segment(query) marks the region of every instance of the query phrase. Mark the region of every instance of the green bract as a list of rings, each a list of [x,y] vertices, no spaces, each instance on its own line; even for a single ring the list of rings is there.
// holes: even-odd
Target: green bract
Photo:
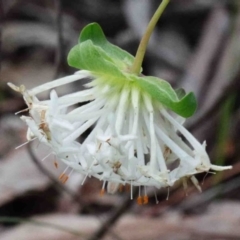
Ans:
[[[91,71],[96,76],[102,77],[107,80],[114,80],[118,84],[124,84],[126,81],[137,86],[144,91],[149,93],[151,97],[183,117],[189,117],[193,115],[197,107],[196,99],[193,93],[191,92],[187,94],[182,90],[179,89],[175,91],[167,81],[151,76],[137,76],[136,74],[130,73],[130,69],[133,63],[134,59],[132,55],[118,47],[108,42],[100,26],[96,23],[93,23],[86,26],[82,31],[79,38],[79,43],[70,50],[68,57],[68,62],[70,66],[81,69]]]

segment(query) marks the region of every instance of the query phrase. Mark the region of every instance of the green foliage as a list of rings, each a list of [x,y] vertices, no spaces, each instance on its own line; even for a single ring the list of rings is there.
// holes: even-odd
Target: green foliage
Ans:
[[[164,80],[155,77],[147,76],[138,76],[130,72],[129,71],[135,58],[127,52],[116,46],[108,42],[100,26],[96,23],[93,23],[86,26],[82,31],[79,38],[79,43],[72,48],[68,56],[68,64],[73,67],[90,71],[95,75],[106,79],[106,82],[114,79],[117,84],[122,84],[127,81],[130,81],[144,91],[148,93],[156,100],[178,114],[186,118],[194,114],[197,105],[195,96],[192,92],[187,94],[182,89],[174,90],[169,83]]]
[[[196,109],[197,105],[196,99],[193,93],[191,92],[187,94],[183,94],[183,91],[181,91],[180,99],[177,94],[174,90],[169,83],[164,80],[154,77],[148,76],[150,77],[138,77],[136,84],[137,84],[152,96],[152,98],[157,100],[170,109],[181,116],[186,118],[192,116],[194,113]],[[178,93],[180,93],[179,90]]]

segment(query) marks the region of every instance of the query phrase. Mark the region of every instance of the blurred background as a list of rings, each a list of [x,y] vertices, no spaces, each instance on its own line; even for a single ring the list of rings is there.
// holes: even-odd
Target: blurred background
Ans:
[[[157,192],[158,205],[152,188],[148,188],[149,204],[138,206],[135,200],[130,200],[128,188],[116,194],[100,196],[101,182],[92,178],[81,185],[83,176],[75,172],[64,185],[58,179],[65,167],[59,163],[58,169],[53,159],[41,160],[47,153],[47,149],[36,143],[15,150],[15,147],[26,141],[26,126],[14,113],[26,107],[20,95],[8,88],[6,83],[11,82],[17,85],[23,84],[28,88],[47,82],[55,78],[71,74],[76,70],[67,66],[66,57],[71,47],[76,44],[81,29],[88,23],[97,22],[101,25],[109,41],[135,54],[140,39],[151,16],[158,5],[160,0],[25,0],[0,0],[0,158],[0,240],[57,240],[94,239],[141,240],[145,239],[158,240],[181,240],[240,239],[240,151],[240,124],[239,92],[240,88],[240,0],[172,0],[159,22],[149,45],[143,66],[144,74],[153,75],[166,79],[176,88],[181,87],[196,94],[199,105],[196,114],[185,123],[200,142],[207,141],[207,149],[213,163],[220,165],[234,165],[232,170],[215,174],[201,174],[197,176],[203,190],[201,194],[190,183],[186,192],[180,183],[170,189],[162,189]],[[74,83],[60,89],[60,95],[80,89],[81,85]]]

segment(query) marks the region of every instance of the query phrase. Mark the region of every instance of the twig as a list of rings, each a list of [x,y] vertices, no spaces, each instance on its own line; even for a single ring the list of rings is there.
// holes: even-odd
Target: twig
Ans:
[[[62,29],[63,31],[62,20],[62,0],[55,0],[56,14],[56,20],[57,36],[57,40],[58,40],[56,53],[55,62],[55,66],[56,68],[55,73],[55,77],[53,78],[57,78],[60,72],[62,61],[64,57],[64,45],[63,36]]]
[[[89,240],[100,240],[110,229],[125,212],[129,209],[130,209],[134,202],[135,201],[131,200],[129,196],[127,196],[121,205],[117,208],[115,210],[109,218],[102,225],[95,233],[92,237],[89,238]],[[138,191],[138,188],[134,188],[133,192],[133,196],[135,197]]]

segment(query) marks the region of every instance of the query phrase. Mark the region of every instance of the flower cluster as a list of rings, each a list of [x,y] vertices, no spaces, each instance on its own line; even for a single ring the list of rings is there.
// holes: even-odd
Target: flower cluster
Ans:
[[[55,80],[29,90],[22,86],[18,87],[10,83],[10,87],[21,93],[28,107],[29,115],[20,117],[28,126],[27,136],[28,142],[36,138],[42,143],[50,147],[52,154],[72,168],[88,177],[93,176],[103,181],[103,187],[107,183],[108,192],[116,192],[119,184],[135,186],[152,186],[159,188],[171,186],[177,181],[189,176],[198,187],[195,174],[212,170],[225,170],[231,167],[221,167],[211,164],[205,149],[206,143],[200,144],[183,126],[184,118],[170,112],[158,101],[142,88],[130,81],[123,81],[117,84],[111,79],[106,79],[89,71],[83,70],[77,72],[73,75]],[[36,96],[37,94],[85,78],[91,79],[84,90],[58,97],[55,90],[51,90],[50,100],[40,101]],[[81,135],[88,130],[91,130],[86,139],[81,140]],[[186,139],[187,143],[179,136],[181,135]]]
[[[140,187],[152,186],[159,188],[172,186],[176,181],[190,178],[197,188],[200,188],[194,175],[203,172],[224,170],[232,167],[220,167],[211,164],[205,149],[206,143],[200,144],[183,126],[185,118],[192,116],[196,109],[196,100],[193,93],[186,94],[182,91],[174,90],[168,82],[158,78],[141,74],[141,54],[134,57],[125,51],[108,42],[99,24],[94,23],[86,26],[81,32],[78,44],[72,48],[68,56],[69,65],[82,70],[70,76],[58,79],[29,90],[22,86],[18,87],[10,83],[8,85],[16,91],[21,93],[28,107],[29,114],[20,118],[28,125],[27,138],[29,142],[36,138],[51,149],[51,153],[74,170],[84,174],[85,178],[93,176],[103,181],[103,191],[107,182],[108,192],[113,193],[117,191],[119,184],[123,185],[128,184]],[[84,90],[58,97],[54,88],[86,78],[90,79]],[[37,94],[51,89],[50,100],[41,101],[37,98]],[[63,182],[67,181],[68,175],[64,173],[59,177]],[[147,203],[147,198],[139,198],[139,202]],[[82,135],[86,131],[90,132],[84,140]],[[185,141],[180,136],[184,137]]]

